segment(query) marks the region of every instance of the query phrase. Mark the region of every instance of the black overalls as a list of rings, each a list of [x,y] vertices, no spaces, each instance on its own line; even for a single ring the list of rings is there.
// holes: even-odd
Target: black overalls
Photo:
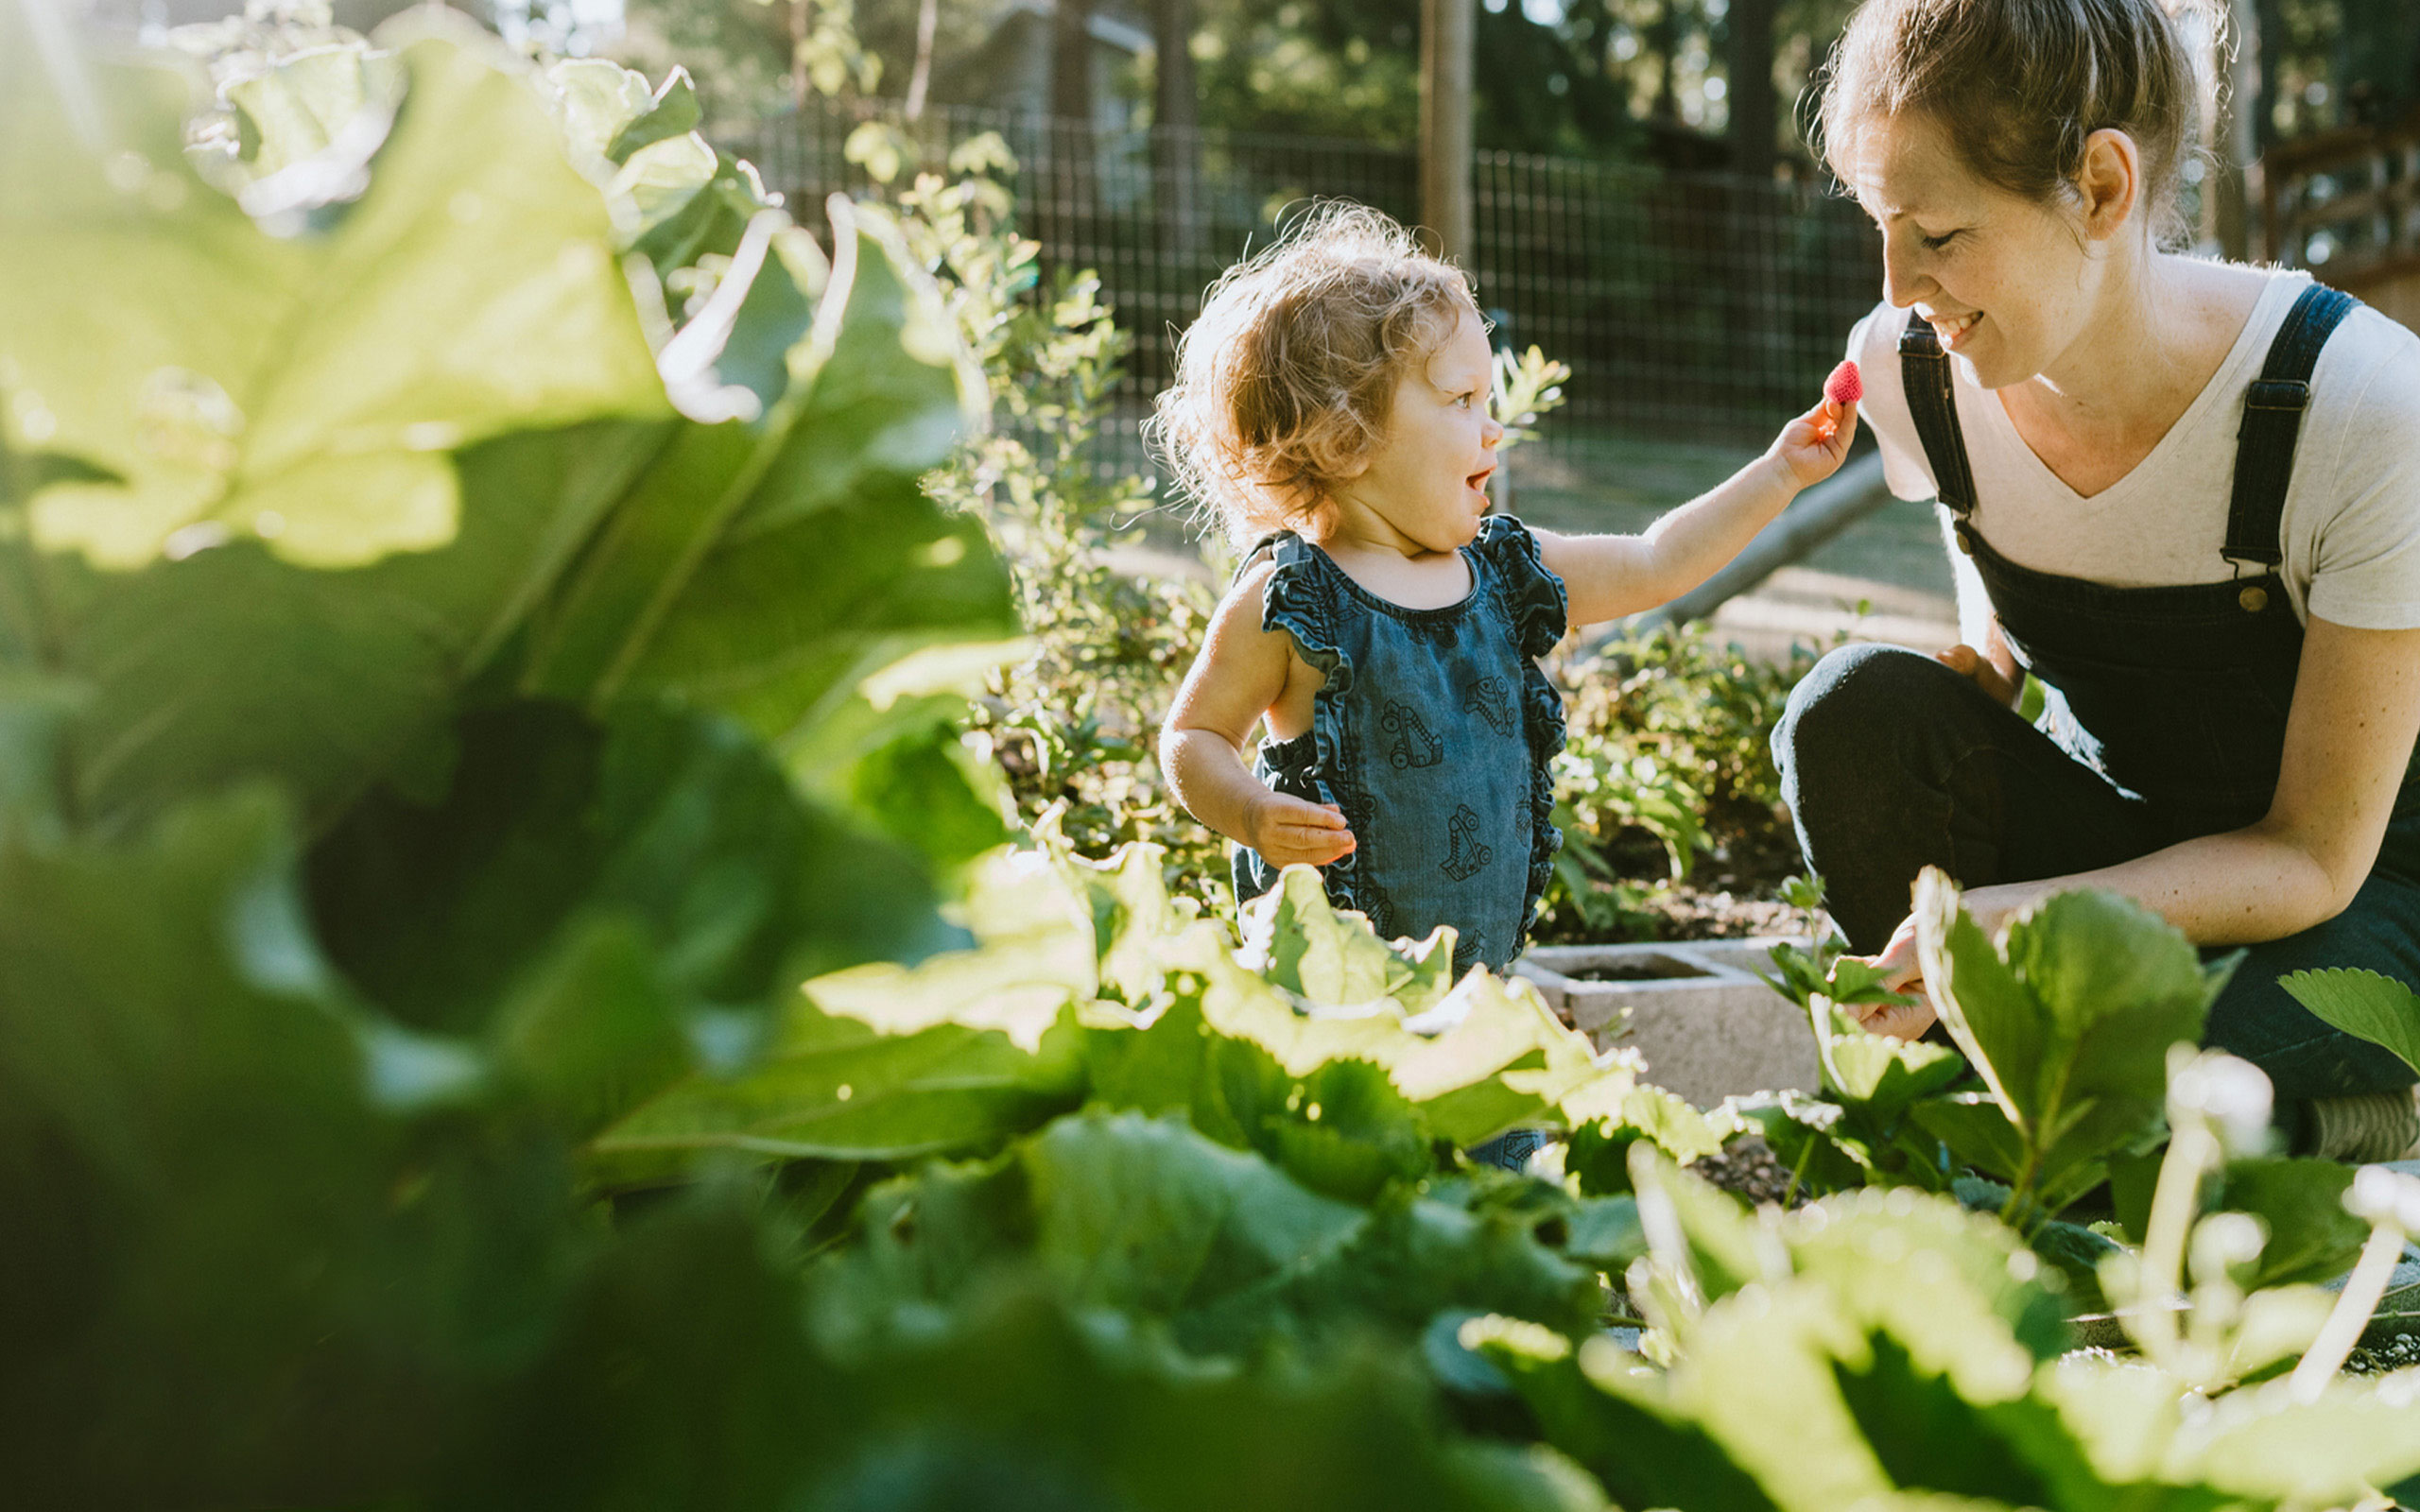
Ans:
[[[2123,588],[2034,571],[2001,557],[1971,524],[1975,488],[1954,406],[1948,360],[1928,325],[1911,317],[1900,345],[1909,406],[1962,550],[1971,555],[2009,644],[2048,695],[2040,727],[2029,727],[1946,666],[1901,647],[1850,646],[1833,654],[1795,691],[1773,745],[1809,863],[1827,878],[1835,915],[1857,950],[1879,951],[1907,911],[1910,882],[1925,864],[1939,865],[1967,887],[2071,874],[2258,821],[2273,800],[2304,636],[2280,578],[2281,522],[2308,379],[2324,343],[2355,301],[2315,284],[2297,300],[2246,399],[2224,553],[2236,576],[2220,583]],[[2410,1085],[2413,1074],[2387,1052],[2326,1027],[2275,985],[2279,976],[2303,969],[2358,965],[2420,986],[2420,781],[2409,770],[2373,874],[2343,915],[2300,934],[2253,948],[2211,1013],[2205,1041],[2254,1061],[2271,1075],[2281,1103]]]

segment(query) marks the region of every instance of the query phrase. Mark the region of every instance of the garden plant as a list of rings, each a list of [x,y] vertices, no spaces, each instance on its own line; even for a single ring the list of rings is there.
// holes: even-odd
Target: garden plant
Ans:
[[[1820,963],[1825,1086],[1761,1126],[1802,1129],[1810,1203],[1753,1212],[1687,1172],[1749,1115],[1692,1110],[1557,1022],[1526,984],[1448,972],[1449,940],[1381,941],[1299,869],[1234,922],[1169,884],[1170,853],[1146,841],[1082,855],[1054,800],[1028,820],[960,737],[1012,727],[1030,597],[975,508],[964,442],[990,415],[981,322],[1033,318],[1030,287],[984,308],[941,242],[945,178],[902,218],[844,200],[795,216],[698,135],[695,95],[595,61],[535,68],[439,15],[358,39],[235,28],[183,54],[101,59],[18,7],[0,10],[0,1456],[11,1506],[863,1508],[2348,1506],[2420,1474],[2415,1381],[2337,1374],[2371,1301],[2304,1284],[2411,1229],[2412,1193],[2377,1172],[2334,1206],[2260,1162],[2257,1101],[2228,1064],[2166,1057],[2198,1022],[2211,978],[2157,921],[2083,895],[1986,940],[1929,882],[1924,947],[1982,1092],[1824,1014],[1858,984]],[[2139,1245],[2102,1236],[2092,1268],[2032,1247],[2089,1175],[2146,1154],[2167,1122]],[[1474,1167],[1459,1151],[1524,1125],[1568,1137],[1520,1175]],[[2135,1358],[2074,1353],[2071,1318],[2118,1303]],[[1960,1199],[1964,1166],[2008,1182],[1995,1217]]]

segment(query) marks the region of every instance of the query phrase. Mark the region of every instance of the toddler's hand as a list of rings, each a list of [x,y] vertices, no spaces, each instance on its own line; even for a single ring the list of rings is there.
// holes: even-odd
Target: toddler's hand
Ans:
[[[1856,431],[1857,403],[1842,404],[1827,399],[1789,423],[1767,454],[1783,461],[1798,487],[1808,487],[1831,475],[1845,458]]]
[[[1250,815],[1248,845],[1266,861],[1276,868],[1299,862],[1323,867],[1352,852],[1357,844],[1339,807],[1332,804],[1316,804],[1284,794],[1270,792],[1256,804]]]

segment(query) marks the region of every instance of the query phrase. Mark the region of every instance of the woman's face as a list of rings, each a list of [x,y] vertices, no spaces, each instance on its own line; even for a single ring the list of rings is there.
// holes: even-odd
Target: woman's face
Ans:
[[[2097,254],[2083,216],[2058,206],[2041,204],[1979,180],[1959,162],[1943,129],[1926,115],[1905,114],[1870,123],[1841,159],[1848,186],[1883,232],[1886,297],[1894,307],[1914,309],[1932,325],[1945,349],[1971,364],[1980,387],[1997,389],[2058,369],[2088,327],[2106,264]]]

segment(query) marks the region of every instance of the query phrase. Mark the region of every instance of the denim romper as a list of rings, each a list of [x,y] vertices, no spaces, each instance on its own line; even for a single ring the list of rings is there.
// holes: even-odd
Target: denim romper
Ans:
[[[1478,964],[1499,972],[1519,954],[1561,838],[1552,822],[1551,757],[1562,748],[1564,726],[1560,699],[1537,663],[1566,629],[1564,584],[1541,560],[1534,538],[1516,519],[1494,515],[1462,550],[1472,588],[1460,604],[1423,610],[1387,602],[1359,586],[1322,550],[1290,531],[1270,537],[1246,558],[1247,568],[1266,549],[1276,562],[1264,589],[1262,628],[1288,633],[1302,659],[1323,675],[1307,732],[1260,747],[1253,774],[1277,792],[1340,808],[1357,844],[1354,852],[1322,868],[1330,902],[1364,913],[1381,937],[1424,936],[1441,923],[1457,929],[1456,972]],[[1247,847],[1233,857],[1237,901],[1257,897],[1274,885],[1277,870]]]
[[[2145,852],[2195,836],[2247,827],[2267,814],[2275,794],[2305,631],[2286,597],[2280,526],[2309,378],[2325,340],[2357,301],[2316,284],[2299,296],[2245,401],[2223,557],[2237,569],[2233,581],[2122,589],[2035,571],[2003,558],[1970,524],[1976,490],[1954,405],[1948,362],[1929,326],[1912,315],[1899,343],[1909,406],[1962,551],[1970,555],[2017,660],[2046,686],[2042,730],[2073,757],[2139,801]],[[2340,919],[2252,950],[2211,1015],[2209,1040],[2269,1068],[2282,1096],[2409,1083],[2411,1075],[2370,1048],[2326,1034],[2274,982],[2279,974],[2305,967],[2366,966],[2411,983],[2420,979],[2420,751],[2404,778],[2370,883]]]

